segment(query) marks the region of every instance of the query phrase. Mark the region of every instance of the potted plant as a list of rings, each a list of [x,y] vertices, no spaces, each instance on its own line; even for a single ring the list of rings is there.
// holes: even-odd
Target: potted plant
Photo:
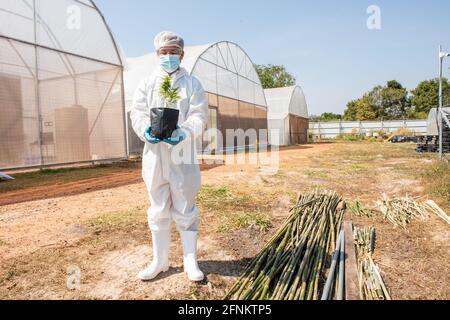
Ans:
[[[161,84],[159,91],[159,95],[163,98],[164,102],[164,107],[156,108],[151,108],[151,120],[152,136],[161,140],[170,138],[175,130],[176,130],[179,118],[179,111],[176,107],[176,105],[181,98],[178,93],[178,88],[172,88],[172,80],[170,76],[165,76]]]

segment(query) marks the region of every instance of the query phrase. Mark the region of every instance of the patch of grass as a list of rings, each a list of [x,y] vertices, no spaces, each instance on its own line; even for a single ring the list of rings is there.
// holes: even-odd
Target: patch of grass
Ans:
[[[206,185],[202,187],[202,188],[197,196],[197,202],[200,207],[209,211],[213,210],[217,210],[222,207],[229,197],[229,193],[228,188],[224,187],[217,187]]]
[[[354,164],[351,166],[351,170],[354,172],[365,172],[369,170],[369,167],[367,165],[359,164]]]
[[[235,231],[242,229],[255,228],[263,232],[270,228],[272,225],[270,218],[266,215],[260,213],[240,212],[235,213],[225,217],[223,223],[219,226],[218,231],[224,233]]]
[[[273,175],[271,176],[276,179],[282,178],[286,178],[286,173],[281,170],[278,170],[277,173],[276,173]],[[290,169],[288,168],[282,167],[284,168],[282,169]]]
[[[336,144],[331,152],[327,153],[326,156],[336,159],[343,159],[360,162],[370,162],[381,158],[382,161],[393,159],[405,158],[412,159],[410,158],[416,159],[420,157],[416,152],[413,144],[397,144],[383,143],[381,144],[377,143],[357,142],[347,143],[340,143]]]
[[[426,183],[428,193],[444,198],[450,206],[450,163],[441,161],[440,163],[436,161],[424,172],[423,177]]]
[[[135,226],[145,224],[147,217],[146,210],[143,208],[134,208],[127,211],[122,212],[110,213],[102,215],[96,218],[92,219],[87,222],[87,226],[96,230],[108,229],[124,227],[129,226]]]
[[[202,209],[207,211],[224,212],[228,212],[232,211],[241,210],[244,208],[255,208],[255,199],[251,193],[249,192],[238,191],[237,189],[231,190],[226,187],[220,187],[204,186],[197,197],[197,202]]]
[[[312,170],[308,169],[303,172],[305,176],[312,178],[322,178],[324,179],[328,177],[327,173],[323,172],[324,171]]]
[[[219,187],[210,186],[206,185],[208,186],[204,186],[201,191],[200,194],[201,197],[205,197],[217,199],[221,199],[225,198],[228,194],[228,188],[226,187],[221,186]]]

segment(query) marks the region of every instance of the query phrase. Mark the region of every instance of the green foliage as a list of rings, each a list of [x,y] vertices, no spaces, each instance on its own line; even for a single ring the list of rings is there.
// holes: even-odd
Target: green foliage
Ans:
[[[342,115],[333,113],[323,113],[322,115],[318,116],[313,115],[313,116],[310,117],[310,121],[317,122],[326,122],[337,121],[342,120]]]
[[[344,120],[349,121],[380,120],[419,119],[426,119],[431,109],[438,105],[438,97],[439,83],[437,79],[423,81],[413,90],[409,93],[398,81],[394,80],[388,81],[385,86],[377,86],[367,93],[361,98],[349,102],[344,113]],[[443,80],[443,100],[444,105],[450,105],[450,83],[445,77]]]
[[[412,94],[411,102],[414,107],[414,111],[418,118],[426,118],[429,113],[431,109],[437,107],[439,102],[439,94],[438,96],[439,88],[439,83],[438,79],[429,80],[423,81],[411,92]],[[449,104],[450,102],[450,83],[445,77],[443,80],[443,89],[444,105]]]
[[[348,103],[347,106],[346,110],[344,112],[344,120],[347,121],[352,121],[356,120],[357,115],[357,100],[353,100]]]
[[[344,115],[344,120],[349,121],[382,120],[392,120],[409,118],[411,114],[411,104],[408,95],[408,91],[398,82],[394,80],[390,80],[385,86],[377,86],[367,93],[362,98],[348,102]]]
[[[377,117],[377,113],[375,109],[375,106],[371,103],[370,98],[369,96],[366,96],[361,99],[359,99],[356,103],[356,120],[364,121],[369,120],[376,119]]]
[[[339,134],[336,138],[336,140],[348,141],[350,142],[363,141],[364,139],[364,137],[358,134],[352,133],[348,134]]]
[[[256,70],[260,78],[263,88],[266,89],[286,87],[293,86],[296,84],[296,80],[294,76],[289,73],[284,66],[273,65],[269,64],[270,65],[255,65]]]
[[[401,84],[394,80],[388,82],[386,87],[381,89],[381,103],[379,107],[381,111],[377,116],[387,120],[400,119],[404,119],[409,117],[410,110],[411,106],[410,100],[408,96],[408,91],[405,87],[404,89]]]
[[[161,84],[159,92],[160,96],[164,98],[165,102],[166,102],[165,107],[169,107],[169,105],[173,105],[177,103],[181,98],[178,93],[178,88],[172,88],[172,79],[170,76],[166,76]]]

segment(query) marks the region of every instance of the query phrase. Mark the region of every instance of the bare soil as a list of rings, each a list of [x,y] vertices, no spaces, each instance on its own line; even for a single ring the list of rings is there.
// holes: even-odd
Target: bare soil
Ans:
[[[191,284],[182,272],[181,243],[174,227],[171,251],[171,270],[152,282],[140,282],[135,275],[151,261],[152,251],[146,215],[148,201],[145,186],[141,180],[139,168],[129,168],[81,181],[69,181],[65,178],[55,179],[51,186],[35,184],[30,188],[20,188],[0,195],[0,299],[221,299],[248,262],[263,246],[283,222],[299,193],[319,188],[333,190],[350,200],[358,199],[370,207],[384,194],[403,196],[407,194],[436,201],[445,211],[450,212],[450,199],[435,194],[429,187],[429,181],[423,179],[423,173],[435,162],[428,156],[415,155],[412,147],[373,143],[338,143],[293,147],[281,150],[279,172],[267,175],[262,165],[235,164],[235,159],[246,155],[220,159],[226,161],[224,166],[212,165],[202,172],[203,188],[198,200],[201,211],[201,225],[199,243],[199,255],[200,265],[207,275],[207,280],[199,284]],[[376,259],[394,299],[450,299],[450,274],[445,271],[450,262],[449,226],[434,216],[423,222],[415,220],[406,231],[394,227],[378,216],[371,218],[348,217],[358,226],[374,225],[377,230]],[[263,227],[266,221],[270,221],[270,227]],[[228,228],[222,228],[226,220]]]
[[[34,186],[30,187],[24,185],[14,190],[0,193],[0,206],[18,203],[27,202],[44,199],[50,199],[80,194],[93,191],[110,189],[118,187],[130,185],[138,183],[142,181],[142,172],[140,164],[132,164],[118,172],[111,170],[107,171],[95,178],[79,178],[74,174],[71,179],[64,179],[76,181],[57,181],[49,185],[46,181],[45,177],[36,177],[34,180],[42,179],[40,184],[39,181],[33,181]],[[201,165],[201,170],[204,171],[219,166],[217,165],[206,165]],[[79,169],[82,171],[87,169]],[[19,175],[18,179],[22,178]],[[113,167],[112,169],[118,169]],[[89,170],[93,170],[91,167]]]

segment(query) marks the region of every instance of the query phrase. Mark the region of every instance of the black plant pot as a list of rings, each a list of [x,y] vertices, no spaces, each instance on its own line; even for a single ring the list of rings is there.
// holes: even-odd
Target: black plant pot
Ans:
[[[173,133],[177,128],[179,117],[179,110],[170,108],[152,108],[151,111],[151,122],[152,136],[161,140],[166,139],[171,137]]]

